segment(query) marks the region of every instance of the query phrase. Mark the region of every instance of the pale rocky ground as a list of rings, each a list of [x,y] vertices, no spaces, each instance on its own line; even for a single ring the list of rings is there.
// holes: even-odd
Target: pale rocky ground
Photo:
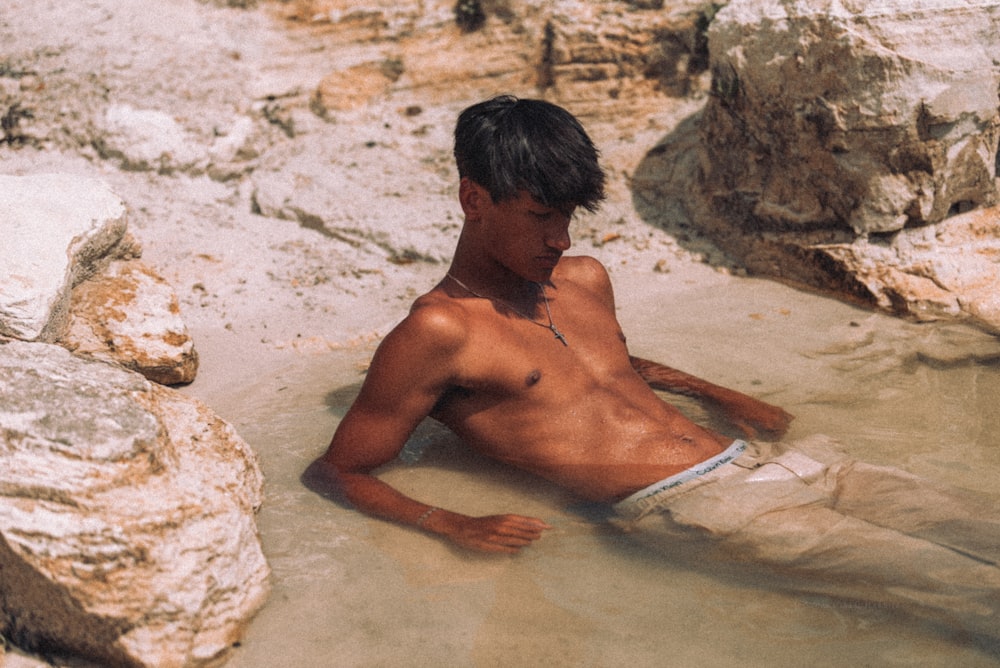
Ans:
[[[327,173],[338,190],[314,204],[329,207],[323,214],[349,228],[354,217],[383,215],[386,236],[413,236],[412,225],[425,229],[422,254],[443,261],[456,237],[460,219],[450,155],[450,134],[456,113],[478,96],[429,107],[417,93],[402,92],[324,122],[307,108],[311,95],[326,73],[358,57],[356,44],[339,51],[336,36],[294,30],[278,22],[273,4],[252,11],[188,2],[168,3],[151,11],[147,2],[8,3],[2,23],[5,61],[0,80],[33,116],[21,120],[17,129],[30,140],[16,150],[4,147],[2,169],[9,174],[67,171],[102,176],[129,205],[129,226],[144,248],[144,259],[176,287],[190,329],[226,339],[249,360],[282,350],[325,349],[383,333],[417,292],[430,286],[442,272],[442,264],[394,264],[394,251],[357,238],[344,241],[281,219],[252,214],[275,180],[297,182]],[[578,248],[606,260],[613,267],[702,271],[701,256],[683,249],[674,238],[643,223],[633,211],[626,180],[649,146],[700,105],[700,100],[661,97],[634,115],[601,119],[582,115],[612,171],[612,198],[597,217],[580,219],[576,232]],[[233,132],[248,117],[255,123],[248,145],[262,155],[260,171],[247,178],[239,172],[257,164],[255,160],[235,161],[236,178],[221,182],[208,176],[119,169],[124,161],[106,147],[116,141],[105,111],[120,107],[167,112],[186,130],[186,141],[178,142],[171,166],[192,164],[209,152],[218,135]],[[424,112],[411,117],[404,109],[419,104]],[[281,128],[294,126],[295,138],[290,141]],[[531,95],[531,86],[513,92]]]
[[[0,146],[0,173],[72,172],[102,177],[129,206],[129,226],[144,248],[143,259],[174,286],[201,359],[199,378],[184,391],[209,403],[260,453],[267,482],[260,531],[274,574],[274,594],[231,663],[238,666],[377,665],[493,665],[531,653],[541,665],[579,665],[595,634],[583,625],[562,640],[558,634],[582,619],[631,618],[621,608],[578,617],[572,595],[557,592],[559,557],[574,558],[595,535],[570,513],[553,509],[565,501],[556,492],[500,470],[498,482],[471,483],[460,474],[484,464],[467,462],[414,480],[414,494],[448,489],[458,500],[487,509],[509,501],[561,522],[549,554],[511,563],[462,557],[423,537],[367,520],[302,491],[296,476],[325,445],[377,340],[404,315],[409,301],[441,279],[445,263],[400,262],[399,246],[329,231],[372,216],[384,217],[386,239],[420,226],[423,255],[445,254],[460,224],[450,152],[450,132],[456,112],[479,96],[442,98],[418,87],[375,96],[364,106],[319,117],[308,104],[319,83],[335,69],[384,57],[384,46],[347,43],[328,30],[284,24],[274,3],[249,9],[178,0],[159,4],[137,0],[6,0],[0,12],[0,82],[5,99],[22,98],[24,146]],[[702,106],[697,86],[688,97],[654,96],[601,116],[599,106],[581,105],[580,114],[602,150],[612,175],[611,199],[600,213],[575,222],[576,252],[594,254],[610,267],[633,350],[787,405],[799,416],[796,428],[834,430],[856,387],[913,359],[996,359],[996,343],[974,332],[926,330],[767,282],[743,278],[718,250],[687,230],[649,227],[633,209],[628,179],[652,147]],[[820,646],[852,665],[867,656],[888,657],[931,656],[930,665],[996,665],[998,660],[891,625],[886,635],[865,634],[864,625],[885,622],[876,614],[851,627],[862,634]],[[165,111],[185,131],[163,172],[143,170],[116,150],[109,109]],[[752,590],[723,601],[691,581],[679,585],[678,600],[735,607],[769,632],[819,634],[832,614],[802,602],[776,620],[758,608],[789,601]],[[657,651],[668,650],[683,663],[700,656],[680,638],[659,648],[640,642],[637,656],[626,653],[632,631],[615,631],[595,665],[654,665]],[[325,208],[321,225],[259,215],[258,193],[300,187],[297,201]],[[948,477],[989,492],[996,477],[964,477],[959,465],[922,450],[908,461],[918,472]],[[583,575],[603,575],[612,594],[653,586],[642,578],[615,579],[620,557],[575,568]],[[770,650],[747,621],[746,643],[773,665],[801,665],[795,648]],[[324,174],[337,192],[315,192],[305,187]],[[497,611],[532,610],[509,625]],[[831,414],[809,407],[820,400],[840,407]],[[241,137],[242,154],[219,139]],[[831,359],[848,376],[827,376]],[[985,458],[986,471],[1000,471],[1000,460]],[[512,656],[507,640],[527,642]],[[531,85],[497,92],[534,93]],[[8,655],[7,666],[34,661]],[[213,150],[225,154],[207,172]],[[733,328],[740,331],[740,347],[732,349]]]

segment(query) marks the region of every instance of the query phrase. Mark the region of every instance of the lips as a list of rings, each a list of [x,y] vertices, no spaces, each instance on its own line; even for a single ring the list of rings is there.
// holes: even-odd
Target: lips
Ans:
[[[557,255],[544,255],[537,258],[538,262],[544,267],[551,269],[554,269],[560,260],[561,255],[555,254]]]

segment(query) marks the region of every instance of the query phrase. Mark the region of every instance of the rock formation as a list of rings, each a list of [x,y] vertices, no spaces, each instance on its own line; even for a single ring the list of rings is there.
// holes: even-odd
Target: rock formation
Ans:
[[[259,546],[254,515],[262,500],[262,478],[254,454],[228,425],[199,403],[114,365],[75,357],[59,346],[13,341],[0,345],[0,600],[0,632],[24,648],[49,654],[73,654],[106,665],[169,667],[207,665],[224,655],[267,595],[268,568]]]
[[[0,334],[26,340],[54,341],[63,334],[67,325],[71,288],[95,273],[108,256],[114,256],[116,247],[124,241],[127,226],[125,204],[104,184],[95,180],[55,174],[24,176],[0,176],[0,214],[5,234],[0,285]]]
[[[603,107],[658,90],[684,95],[707,65],[704,30],[716,4],[702,0],[683,0],[679,2],[613,0],[600,2],[514,0],[456,3],[446,0],[428,3],[373,2],[359,8],[341,0],[301,0],[289,4],[285,14],[316,29],[334,32],[342,40],[370,46],[361,53],[369,58],[331,73],[319,86],[315,95],[320,108],[334,111],[352,108],[384,91],[420,91],[422,99],[467,100],[499,92],[533,90],[579,106],[586,103]],[[373,60],[371,44],[384,46]],[[463,8],[478,21],[463,21]]]
[[[450,150],[401,172],[392,137],[401,133],[440,135],[439,146],[450,146],[456,108],[449,107],[504,92],[533,97],[543,96],[567,106],[589,122],[606,116],[624,124],[639,123],[661,93],[683,94],[699,88],[708,64],[704,31],[715,5],[697,0],[672,3],[611,1],[599,2],[516,0],[478,3],[484,15],[476,30],[464,30],[456,23],[455,2],[401,3],[382,0],[360,7],[341,0],[298,0],[283,7],[286,18],[322,35],[333,35],[339,44],[356,44],[356,59],[344,59],[318,82],[308,107],[328,123],[350,123],[353,115],[391,96],[400,103],[400,116],[385,119],[385,138],[370,135],[359,138],[350,146],[311,142],[269,149],[252,175],[255,208],[265,216],[288,219],[396,261],[446,262],[453,250],[459,218]],[[359,162],[377,160],[386,174],[370,187],[380,193],[379,208],[342,198],[343,183],[353,181],[352,169],[333,172],[326,167],[342,154],[356,155]],[[291,95],[278,101],[289,108],[271,112],[292,135],[298,130],[292,108],[296,101]],[[456,212],[453,229],[440,224],[440,209],[450,207]]]
[[[127,233],[125,204],[101,181],[63,174],[0,177],[0,218],[5,230],[0,287],[0,634],[31,650],[84,657],[106,665],[191,666],[211,664],[225,654],[266,596],[268,571],[256,533],[255,512],[262,500],[262,477],[253,453],[231,428],[206,407],[158,384],[189,383],[197,371],[197,357],[170,286],[139,259],[139,246]]]
[[[70,324],[60,343],[75,353],[114,362],[140,373],[150,380],[167,385],[188,383],[194,380],[198,366],[198,358],[193,342],[181,317],[176,296],[170,285],[139,260],[115,260],[105,270],[72,290],[70,309]]]
[[[121,363],[157,382],[171,384],[191,382],[196,376],[198,360],[194,345],[179,314],[177,300],[170,286],[139,260],[140,247],[127,232],[126,206],[102,181],[65,174],[42,174],[26,176],[0,176],[0,221],[6,234],[0,257],[0,334],[28,341],[59,342],[80,353]]]
[[[697,169],[672,174],[682,183],[663,186],[664,193],[681,194],[684,181],[698,183],[696,196],[684,204],[692,220],[754,271],[833,290],[892,311],[921,318],[970,317],[993,330],[1000,330],[1000,302],[996,295],[1000,277],[1000,211],[990,208],[997,203],[997,150],[1000,137],[1000,67],[994,57],[1000,47],[1000,3],[982,2],[887,0],[873,4],[839,0],[734,0],[718,13],[708,30],[713,93],[698,123],[701,139]],[[667,149],[657,159],[664,170],[685,159]]]

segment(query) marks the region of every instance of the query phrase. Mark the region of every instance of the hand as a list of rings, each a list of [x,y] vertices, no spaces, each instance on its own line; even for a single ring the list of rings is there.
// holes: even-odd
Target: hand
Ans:
[[[745,437],[750,439],[757,438],[760,432],[764,432],[768,438],[775,440],[780,439],[787,431],[794,416],[788,413],[781,408],[745,395],[740,395],[738,400],[727,402],[722,408],[728,419],[738,428],[742,431]]]
[[[540,519],[511,514],[480,517],[471,517],[454,513],[448,514],[437,519],[436,527],[429,527],[430,521],[425,526],[440,531],[456,544],[469,549],[486,552],[496,552],[514,554],[540,538],[543,531],[552,527]]]

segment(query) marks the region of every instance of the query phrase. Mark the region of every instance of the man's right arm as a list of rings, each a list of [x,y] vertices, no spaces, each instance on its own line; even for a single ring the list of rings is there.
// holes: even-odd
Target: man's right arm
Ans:
[[[438,399],[453,383],[457,361],[464,338],[464,328],[436,309],[425,308],[416,310],[386,337],[376,353],[359,396],[340,423],[327,451],[310,466],[305,477],[311,486],[331,488],[359,510],[367,514],[439,534],[464,547],[485,551],[514,553],[537,539],[548,526],[542,520],[516,515],[473,517],[434,507],[407,496],[372,475],[372,471],[395,458],[416,426],[430,413]]]

